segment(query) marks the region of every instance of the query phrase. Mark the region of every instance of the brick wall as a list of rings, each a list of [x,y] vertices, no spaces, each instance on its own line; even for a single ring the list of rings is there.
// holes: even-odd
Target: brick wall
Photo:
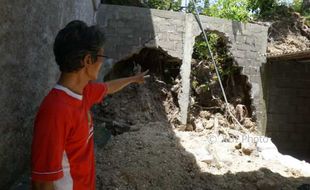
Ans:
[[[183,51],[185,40],[185,28],[185,24],[192,24],[192,37],[193,39],[201,33],[197,23],[192,15],[179,12],[156,10],[142,8],[121,6],[109,5],[104,5],[100,7],[97,19],[98,24],[102,26],[106,33],[107,40],[105,49],[107,54],[112,57],[117,61],[124,59],[139,51],[144,47],[152,47],[156,48],[160,47],[170,55],[182,59],[184,58]],[[265,128],[265,102],[263,98],[260,68],[266,60],[265,56],[267,43],[267,33],[268,27],[254,24],[246,24],[223,19],[201,16],[202,25],[204,29],[215,31],[227,38],[232,55],[239,66],[243,68],[243,74],[247,76],[252,88],[251,93],[253,113],[259,123],[259,130],[264,134]],[[192,46],[194,45],[194,40],[191,40]]]
[[[266,65],[266,88],[267,104],[266,102],[267,110],[267,130],[266,135],[271,137],[273,141],[277,146],[280,152],[285,154],[289,154],[301,159],[310,159],[310,62],[279,61],[277,62],[271,62]]]

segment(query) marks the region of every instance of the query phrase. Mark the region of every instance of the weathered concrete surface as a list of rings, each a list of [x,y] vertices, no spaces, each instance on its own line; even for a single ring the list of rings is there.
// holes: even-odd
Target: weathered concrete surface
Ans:
[[[52,45],[57,32],[60,28],[65,27],[65,24],[74,19],[80,19],[92,24],[94,20],[93,1],[89,0],[56,0],[52,1],[44,0],[31,0],[27,1],[11,0],[0,0],[0,68],[1,72],[0,79],[0,131],[1,135],[0,142],[0,189],[8,189],[7,186],[17,179],[24,169],[29,166],[31,136],[34,117],[40,102],[44,96],[54,84],[57,77],[58,69],[53,57]]]
[[[183,92],[179,95],[180,115],[182,125],[187,123],[188,110],[190,93],[190,86],[191,88],[190,82],[191,68],[191,64],[193,49],[193,44],[195,41],[193,34],[192,36],[193,24],[193,17],[190,15],[186,15],[185,22],[185,31],[183,35],[184,42],[183,55],[183,60],[180,72],[181,72],[182,87],[181,92]]]
[[[280,152],[284,154],[288,154],[296,157],[300,159],[304,159],[310,162],[310,140],[309,136],[310,132],[310,92],[309,88],[310,84],[310,61],[306,62],[288,61],[272,61],[266,65],[265,73],[266,77],[265,85],[267,101],[267,128],[266,132],[267,136],[271,137],[273,141],[277,146]]]
[[[157,10],[151,10],[143,8],[109,5],[104,5],[100,7],[98,15],[98,24],[102,26],[106,32],[107,39],[106,48],[106,53],[117,61],[124,59],[135,53],[139,52],[142,48],[147,47],[161,48],[166,51],[170,55],[178,58],[183,59],[184,47],[187,38],[184,38],[185,28],[185,21],[190,17],[194,17],[181,12],[176,12]],[[260,68],[266,61],[267,33],[268,27],[254,24],[245,24],[228,20],[201,16],[203,28],[207,30],[215,31],[224,36],[228,39],[231,53],[238,65],[243,68],[242,73],[248,77],[248,80],[252,88],[251,93],[253,113],[259,123],[260,130],[263,134],[265,130],[265,102],[263,98],[261,76]],[[192,18],[193,22],[192,37],[198,36],[201,32],[197,23],[194,18]],[[193,40],[190,44],[195,45]]]

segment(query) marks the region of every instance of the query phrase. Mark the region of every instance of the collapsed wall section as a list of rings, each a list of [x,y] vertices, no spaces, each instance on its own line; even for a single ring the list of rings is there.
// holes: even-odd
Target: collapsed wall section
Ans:
[[[241,74],[247,76],[249,83],[251,87],[250,94],[252,102],[251,108],[252,112],[252,117],[257,120],[258,126],[258,130],[263,134],[265,133],[266,119],[265,102],[263,98],[262,82],[261,75],[261,69],[262,65],[266,62],[267,34],[268,27],[254,24],[247,23],[243,23],[221,19],[201,16],[202,27],[206,30],[211,31],[215,31],[226,37],[228,40],[228,48],[231,54],[231,56],[239,67],[241,68]],[[202,32],[197,24],[194,33],[197,36]]]
[[[193,39],[201,33],[201,31],[193,15],[180,12],[153,10],[142,8],[108,5],[104,5],[99,9],[98,22],[106,32],[107,41],[106,48],[107,55],[112,57],[117,61],[121,60],[129,56],[145,47],[160,47],[170,55],[183,60],[183,64],[181,68],[181,72],[191,72],[186,69],[182,70],[182,68],[191,68],[185,66],[191,63],[183,59],[191,55],[195,40]],[[265,129],[265,104],[263,98],[261,76],[260,72],[262,64],[266,62],[265,54],[267,45],[267,33],[268,27],[254,24],[246,24],[228,20],[201,16],[202,25],[205,30],[217,31],[226,36],[229,41],[230,48],[229,49],[236,62],[242,69],[242,74],[247,76],[251,87],[250,96],[251,94],[253,115],[258,121],[260,132],[264,133]],[[184,87],[184,80],[189,81],[189,75],[182,80],[182,88]],[[182,90],[182,93],[187,93],[186,97],[190,98],[186,88]],[[183,108],[187,109],[185,104]]]
[[[234,108],[239,107],[237,108],[243,107],[246,117],[252,117],[252,100],[250,96],[251,88],[247,76],[242,74],[242,68],[234,60],[229,49],[230,42],[224,34],[216,31],[205,31],[212,54],[212,57],[209,52],[209,49],[202,33],[196,37],[195,42],[192,60],[191,82],[192,90],[192,95],[194,95],[198,103],[203,107],[216,110],[223,109],[224,99],[216,71],[213,61],[214,60],[218,70],[228,103],[232,105]]]

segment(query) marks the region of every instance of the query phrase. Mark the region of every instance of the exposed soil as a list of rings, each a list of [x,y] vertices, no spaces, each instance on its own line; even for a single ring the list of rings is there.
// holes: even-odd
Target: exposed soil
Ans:
[[[194,122],[197,126],[183,126],[178,124],[177,117],[179,110],[175,103],[173,92],[176,88],[173,84],[166,84],[152,76],[143,86],[132,85],[108,99],[108,105],[102,105],[96,109],[96,117],[97,125],[107,117],[117,121],[131,125],[131,129],[127,132],[117,136],[113,136],[106,146],[96,148],[97,167],[97,189],[104,189],[216,189],[295,189],[304,183],[310,183],[310,179],[300,170],[294,170],[276,161],[264,160],[258,149],[257,143],[241,139],[243,135],[256,136],[252,129],[255,125],[243,132],[239,127],[230,122],[219,112],[215,114],[202,110]]]
[[[299,13],[289,12],[288,15],[280,17],[280,19],[274,20],[270,22],[269,34],[268,39],[268,46],[267,53],[272,55],[279,54],[283,54],[301,51],[305,50],[310,49],[310,28],[305,23],[305,18],[301,17]]]

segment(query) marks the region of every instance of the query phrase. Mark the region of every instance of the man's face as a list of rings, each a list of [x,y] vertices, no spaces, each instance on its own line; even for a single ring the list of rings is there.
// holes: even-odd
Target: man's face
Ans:
[[[96,80],[98,76],[100,69],[103,63],[104,59],[102,56],[101,58],[100,55],[105,55],[104,54],[104,49],[102,48],[101,47],[97,54],[98,55],[96,61],[97,62],[93,62],[93,60],[89,60],[91,61],[91,63],[86,65],[86,73],[90,79],[91,80]]]

